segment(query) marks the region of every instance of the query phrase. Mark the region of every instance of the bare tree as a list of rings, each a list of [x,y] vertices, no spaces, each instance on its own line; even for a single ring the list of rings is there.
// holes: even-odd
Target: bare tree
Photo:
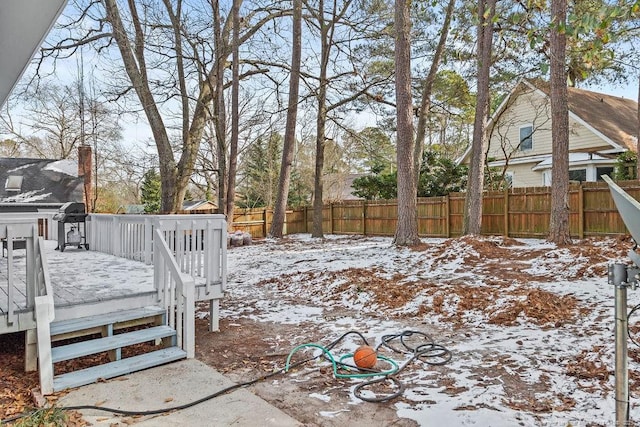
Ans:
[[[454,9],[455,4],[455,0],[449,0],[446,9],[438,43],[435,50],[428,74],[423,83],[421,103],[418,113],[418,119],[416,133],[416,139],[414,157],[416,180],[418,179],[419,172],[422,159],[422,154],[424,150],[425,138],[428,118],[431,102],[431,96],[433,87],[444,51]]]
[[[295,145],[295,132],[297,119],[301,64],[302,24],[302,0],[293,0],[293,27],[292,42],[291,71],[289,81],[289,93],[282,159],[278,186],[277,195],[270,234],[273,237],[282,237],[288,199],[289,188]]]
[[[484,181],[484,169],[487,140],[486,128],[489,110],[489,74],[491,63],[493,28],[493,18],[495,14],[496,0],[478,0],[477,49],[477,100],[474,124],[474,128],[469,171],[468,187],[465,199],[465,210],[463,230],[463,234],[480,234],[482,219],[482,197]]]
[[[139,16],[136,4],[133,0],[128,1],[129,12],[134,34],[134,40],[130,39],[124,25],[116,0],[104,0],[107,21],[111,24],[114,38],[118,47],[128,76],[139,99],[151,128],[158,153],[159,159],[162,191],[161,212],[171,212],[180,209],[186,188],[186,184],[190,177],[199,141],[191,140],[189,130],[183,128],[183,138],[188,137],[183,142],[182,158],[176,162],[166,126],[153,94],[148,73],[145,54],[145,46],[146,40],[142,22]],[[178,73],[181,73],[182,65],[181,43],[179,38],[173,41],[176,52]],[[170,13],[175,34],[179,34],[180,28],[176,28],[178,15],[173,12],[171,4],[165,1],[165,5]],[[183,116],[189,118],[189,111],[184,111]],[[177,8],[179,12],[181,3],[179,0]],[[187,94],[182,93],[183,102]],[[180,83],[184,84],[183,77]]]
[[[393,243],[398,246],[409,246],[419,243],[417,220],[417,185],[414,158],[414,136],[411,79],[411,31],[410,2],[403,0],[395,0],[395,60],[397,124],[397,168],[398,194],[397,201],[398,207],[397,226]]]
[[[196,159],[207,122],[213,120],[216,125],[215,137],[218,145],[218,176],[223,197],[227,196],[228,179],[234,184],[235,170],[229,175],[227,168],[226,113],[224,93],[231,85],[226,83],[225,74],[232,51],[232,17],[223,17],[217,1],[209,1],[213,18],[200,6],[185,0],[165,0],[158,2],[103,0],[77,4],[81,9],[75,22],[63,24],[62,40],[45,49],[45,56],[60,58],[86,44],[94,45],[99,56],[111,54],[114,40],[124,66],[126,78],[122,79],[116,72],[110,77],[114,82],[112,96],[118,100],[129,100],[131,93],[135,96],[150,125],[159,160],[162,186],[162,212],[169,212],[181,209],[182,201],[193,174]],[[254,10],[247,13],[241,21],[238,45],[247,42],[267,23],[288,13],[276,4],[266,7],[256,4]],[[238,79],[244,78],[263,71],[251,65]],[[225,211],[228,201],[223,199],[219,206]],[[237,0],[234,10],[239,8],[242,0]],[[229,160],[229,165],[233,165],[233,156]]]
[[[569,136],[567,75],[566,62],[566,35],[565,30],[567,14],[567,0],[551,0],[551,21],[552,25],[550,37],[550,66],[552,133],[552,170],[551,207],[549,240],[557,244],[567,244],[571,243],[569,224]]]

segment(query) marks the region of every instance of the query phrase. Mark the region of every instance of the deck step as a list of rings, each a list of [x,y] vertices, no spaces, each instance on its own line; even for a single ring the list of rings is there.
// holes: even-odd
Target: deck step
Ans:
[[[172,328],[168,326],[158,326],[101,338],[55,347],[52,348],[52,361],[55,363],[80,357],[103,352],[128,346],[163,338],[171,337],[176,335],[176,331]]]
[[[60,335],[107,325],[139,319],[152,317],[165,314],[165,310],[161,307],[155,306],[149,306],[141,308],[117,311],[93,316],[83,317],[55,322],[52,322],[50,326],[50,332],[52,336]]]
[[[186,352],[177,347],[171,347],[152,352],[80,370],[61,375],[54,377],[54,391],[58,391],[66,389],[94,383],[100,379],[108,379],[164,364],[186,358]]]

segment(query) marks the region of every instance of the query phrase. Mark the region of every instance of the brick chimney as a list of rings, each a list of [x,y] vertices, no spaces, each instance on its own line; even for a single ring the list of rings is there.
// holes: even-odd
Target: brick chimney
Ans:
[[[83,201],[85,205],[86,212],[93,212],[93,201],[92,178],[92,149],[90,145],[80,145],[78,148],[78,177],[84,177],[84,192]]]

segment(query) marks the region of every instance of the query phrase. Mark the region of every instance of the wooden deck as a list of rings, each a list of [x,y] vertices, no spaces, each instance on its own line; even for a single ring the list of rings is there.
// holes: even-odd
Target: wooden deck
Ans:
[[[112,311],[114,308],[123,309],[156,304],[157,300],[154,285],[154,266],[141,262],[99,252],[68,247],[62,252],[55,250],[57,241],[47,240],[45,245],[51,283],[53,288],[56,320],[64,320],[82,316],[88,313],[95,314]],[[19,320],[11,325],[7,324],[7,258],[0,258],[0,334],[35,328],[32,312],[26,308],[26,252],[22,250],[14,250],[15,302]],[[219,285],[212,287],[213,291],[206,295],[203,280],[196,279],[196,301],[220,299],[222,295],[222,289]]]

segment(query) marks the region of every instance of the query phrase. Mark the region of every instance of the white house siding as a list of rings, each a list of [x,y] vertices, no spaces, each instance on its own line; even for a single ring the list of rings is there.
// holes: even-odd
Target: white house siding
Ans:
[[[546,99],[534,92],[527,92],[513,98],[502,115],[496,118],[499,126],[492,131],[488,154],[489,159],[502,160],[506,158],[503,152],[503,145],[507,154],[513,159],[517,158],[547,154],[551,152],[551,122]],[[527,125],[532,125],[534,129],[532,150],[522,151],[517,148],[520,140],[520,128]]]
[[[570,142],[570,151],[575,152],[579,151],[586,152],[594,152],[600,150],[612,149],[612,146],[604,141],[601,137],[590,129],[570,117],[569,123],[570,135],[569,134]]]
[[[492,131],[488,154],[488,160],[504,164],[505,158],[504,147],[506,154],[509,172],[513,173],[512,186],[516,187],[549,185],[544,182],[542,171],[530,170],[543,160],[551,156],[552,150],[552,139],[550,114],[548,98],[538,91],[533,91],[527,88],[523,93],[513,94],[502,115],[494,117],[499,126]],[[569,124],[570,130],[570,152],[579,152],[590,153],[613,148],[600,135],[582,123],[580,119],[570,116]],[[520,150],[518,146],[520,139],[520,128],[529,125],[534,127],[532,150]],[[531,162],[517,163],[528,157],[532,157]]]
[[[513,174],[512,177],[512,187],[520,187],[543,186],[543,180],[542,173],[530,170],[536,165],[535,161],[534,163],[529,163],[514,165],[509,165],[508,172]]]

